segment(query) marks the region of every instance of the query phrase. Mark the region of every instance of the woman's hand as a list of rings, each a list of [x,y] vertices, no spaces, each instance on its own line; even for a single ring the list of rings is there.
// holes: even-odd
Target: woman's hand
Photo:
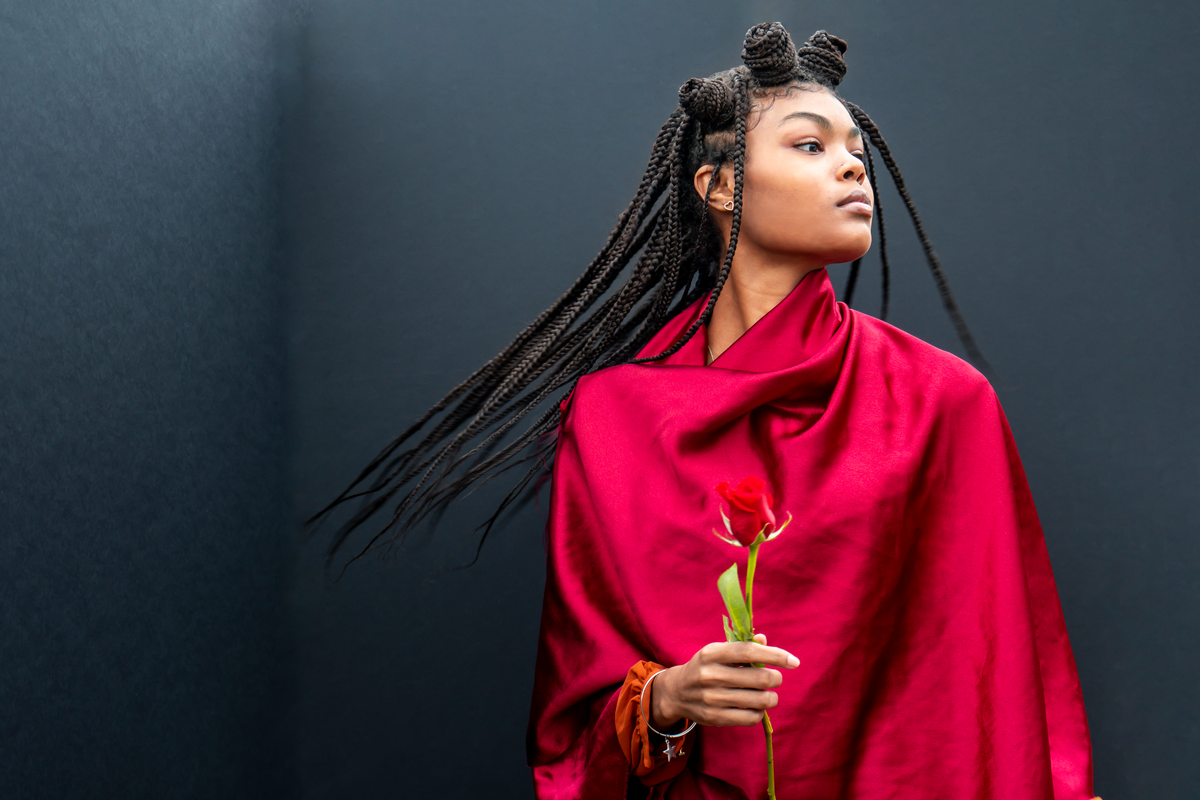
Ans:
[[[753,662],[793,669],[801,663],[795,656],[779,648],[767,647],[765,635],[757,634],[752,642],[712,643],[703,647],[685,664],[664,670],[652,683],[649,701],[652,726],[663,731],[685,717],[708,726],[742,725],[751,726],[761,722],[764,712],[777,704],[778,696],[772,689],[782,685],[782,673],[774,669],[747,666]]]

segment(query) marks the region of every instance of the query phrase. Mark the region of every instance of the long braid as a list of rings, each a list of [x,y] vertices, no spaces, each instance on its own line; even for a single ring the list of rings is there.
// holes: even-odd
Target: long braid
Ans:
[[[646,320],[647,327],[656,328],[666,321],[666,313],[669,309],[671,300],[678,292],[678,282],[681,271],[681,232],[677,223],[668,226],[667,246],[665,272],[657,290],[650,302],[651,307]],[[678,220],[682,179],[681,170],[676,169],[671,172],[666,208],[668,220]],[[679,158],[687,127],[685,123],[675,143],[674,155]]]
[[[879,247],[881,263],[881,293],[882,294],[880,320],[886,320],[889,308],[890,292],[890,267],[887,249],[886,231],[874,161],[869,148],[864,142],[864,152],[866,157],[867,169],[874,193],[875,204],[874,209],[879,228]]]
[[[864,142],[864,157],[867,175],[874,194],[874,214],[879,226],[879,249],[881,262],[882,284],[882,298],[880,318],[886,320],[889,307],[890,285],[890,266],[887,250],[886,231],[880,195],[880,187],[878,182],[873,158],[870,151],[869,142]],[[852,300],[860,270],[862,259],[861,256],[851,264],[843,294],[844,301],[848,306],[852,305]]]
[[[922,246],[945,308],[953,323],[957,334],[972,360],[976,362],[984,372],[990,372],[990,367],[976,343],[954,298],[940,263],[904,183],[903,178],[879,129],[866,113],[852,103],[844,101],[858,125],[867,135],[880,154],[907,209]]]
[[[847,306],[852,306],[853,296],[860,270],[862,259],[861,257],[852,262],[847,277],[847,281],[843,293],[843,299]]]
[[[734,151],[732,159],[735,177],[732,219],[729,240],[724,260],[709,298],[702,312],[682,336],[662,353],[630,361],[633,365],[660,360],[677,352],[709,320],[713,308],[731,269],[740,229],[742,208],[742,194],[745,158],[746,117],[749,101],[744,81],[738,73],[734,75],[734,90],[736,106]]]

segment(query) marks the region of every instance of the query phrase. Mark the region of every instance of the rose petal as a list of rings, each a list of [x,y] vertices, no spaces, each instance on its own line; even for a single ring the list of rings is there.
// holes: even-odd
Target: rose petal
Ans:
[[[759,501],[758,506],[755,510],[758,518],[769,530],[767,532],[774,530],[776,519],[771,507],[769,495],[764,494],[759,496]],[[763,531],[763,526],[759,528]]]
[[[743,546],[749,546],[759,534],[761,528],[757,523],[757,517],[753,514],[735,514],[731,516],[731,525],[733,534]]]
[[[757,510],[757,498],[750,496],[734,494],[729,499],[731,506],[734,506],[744,512],[753,513]]]
[[[765,486],[765,481],[761,478],[752,475],[745,478],[740,482],[737,488],[737,492],[756,495],[762,492]]]

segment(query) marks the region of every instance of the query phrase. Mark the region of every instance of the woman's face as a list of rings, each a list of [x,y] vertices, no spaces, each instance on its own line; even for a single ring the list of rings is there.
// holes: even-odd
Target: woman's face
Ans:
[[[747,122],[743,202],[738,248],[740,254],[745,248],[770,261],[800,258],[825,264],[852,261],[866,253],[871,243],[871,223],[874,203],[873,192],[865,173],[863,137],[845,107],[828,90],[807,87],[758,98]],[[726,167],[722,172],[731,194],[732,168]],[[729,212],[722,227],[728,230]]]

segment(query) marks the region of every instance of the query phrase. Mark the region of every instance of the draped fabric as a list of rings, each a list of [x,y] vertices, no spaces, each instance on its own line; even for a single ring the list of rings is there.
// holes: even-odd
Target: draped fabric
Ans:
[[[789,295],[707,367],[703,328],[675,355],[655,364],[615,366],[583,377],[565,407],[556,452],[548,534],[547,580],[527,746],[539,798],[726,798],[766,797],[765,743],[761,727],[700,727],[681,774],[647,789],[636,779],[616,737],[616,696],[631,666],[644,659],[668,666],[685,663],[706,643],[723,640],[717,576],[736,561],[744,575],[748,550],[723,543],[710,531],[721,522],[715,484],[757,474],[766,480],[778,513],[795,517],[784,534],[762,546],[754,587],[755,629],[802,660],[785,674],[772,719],[779,798],[1081,800],[1092,797],[1091,750],[1082,696],[1042,532],[1009,427],[992,388],[974,368],[951,355],[837,302],[825,269],[808,274]],[[703,308],[703,298],[666,325],[642,354],[656,354],[678,339]]]

